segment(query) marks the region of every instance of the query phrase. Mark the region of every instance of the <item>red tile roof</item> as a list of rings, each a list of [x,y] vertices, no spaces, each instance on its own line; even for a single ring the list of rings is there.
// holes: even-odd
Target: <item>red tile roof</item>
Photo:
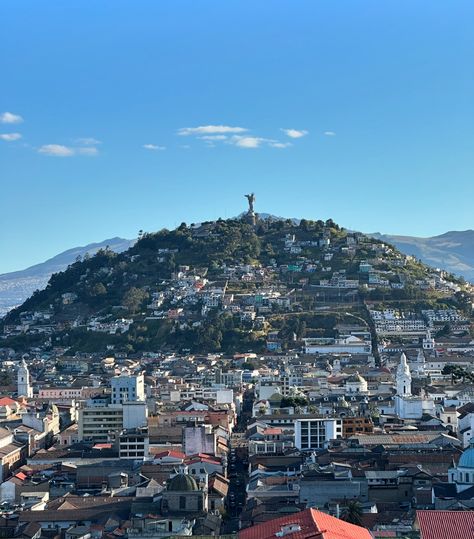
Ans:
[[[3,406],[7,405],[9,406],[13,405],[18,404],[17,402],[9,397],[4,397],[0,398],[0,406]]]
[[[199,453],[188,456],[186,459],[186,461],[192,460],[193,462],[201,460],[204,460],[209,462],[212,461],[217,464],[221,464],[221,459],[218,457],[205,453]]]
[[[274,428],[266,428],[263,432],[263,434],[268,435],[277,435],[282,434],[283,431],[282,428],[276,427],[272,427]]]
[[[196,456],[192,456],[185,459],[185,464],[189,465],[197,463],[207,463],[215,465],[220,465],[222,464],[221,460],[210,457],[212,456],[206,455],[200,455]]]
[[[302,512],[282,517],[262,523],[240,531],[238,535],[238,539],[279,539],[277,533],[282,531],[282,527],[293,525],[300,528],[281,536],[287,539],[372,539],[371,534],[366,529],[343,521],[314,509],[307,509]]]
[[[455,511],[433,510],[418,510],[416,514],[416,520],[419,526],[421,539],[470,539],[474,538],[474,511]]]
[[[160,452],[154,455],[154,459],[158,459],[166,457],[172,457],[178,459],[183,459],[185,458],[185,454],[179,451],[173,450],[168,450]]]
[[[112,444],[110,443],[96,443],[93,447],[93,449],[110,449],[112,448]]]

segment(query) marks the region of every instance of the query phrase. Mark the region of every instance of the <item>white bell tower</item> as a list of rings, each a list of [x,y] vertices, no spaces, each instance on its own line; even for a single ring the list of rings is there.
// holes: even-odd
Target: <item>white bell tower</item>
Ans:
[[[18,396],[23,396],[29,398],[33,398],[33,388],[31,387],[29,370],[24,359],[23,359],[21,364],[18,370],[17,379],[17,390]]]
[[[402,352],[400,360],[400,363],[397,368],[396,377],[397,395],[401,397],[406,397],[411,396],[411,385],[412,379],[409,366],[407,360],[405,353]]]
[[[426,335],[424,339],[423,338],[422,346],[424,350],[434,350],[435,348],[435,340],[432,336],[430,330],[428,329],[426,333]]]

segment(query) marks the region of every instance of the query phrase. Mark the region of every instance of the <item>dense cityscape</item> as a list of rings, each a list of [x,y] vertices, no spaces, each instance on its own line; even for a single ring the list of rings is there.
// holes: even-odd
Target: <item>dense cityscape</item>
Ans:
[[[0,539],[474,539],[474,229],[472,217],[474,154],[473,0],[428,0],[224,0],[1,0],[0,9]]]
[[[127,538],[148,539],[178,536],[277,537],[303,532],[333,538],[328,530],[339,530],[337,537],[414,537],[439,514],[450,525],[462,525],[474,504],[474,343],[471,335],[473,286],[439,269],[431,268],[379,240],[347,231],[333,222],[261,218],[254,212],[252,193],[248,210],[239,219],[182,225],[174,231],[141,232],[136,243],[121,255],[106,249],[76,261],[3,319],[0,415],[2,530],[8,537]]]

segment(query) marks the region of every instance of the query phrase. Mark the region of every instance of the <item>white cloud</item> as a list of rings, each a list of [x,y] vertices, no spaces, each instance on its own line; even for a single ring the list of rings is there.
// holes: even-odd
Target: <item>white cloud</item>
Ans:
[[[21,139],[22,135],[19,133],[7,133],[3,134],[0,134],[0,139],[6,141],[10,142],[11,141],[15,141]]]
[[[190,127],[180,128],[178,131],[178,135],[182,136],[197,135],[208,135],[216,134],[237,133],[247,132],[246,128],[230,126],[220,125],[208,125],[206,126]]]
[[[80,138],[76,139],[76,143],[80,145],[87,146],[94,146],[99,145],[103,142],[92,137],[83,137],[85,138]]]
[[[63,145],[55,144],[48,144],[40,147],[38,150],[39,153],[46,155],[58,157],[69,157],[75,155],[95,156],[99,153],[97,148],[92,146],[78,147],[72,147]]]
[[[47,144],[49,145],[44,145],[39,148],[38,152],[46,155],[62,157],[67,157],[71,156],[75,153],[73,148],[62,145],[56,144]]]
[[[162,151],[166,149],[166,147],[153,144],[144,144],[143,147],[145,149],[155,151]]]
[[[291,143],[284,143],[277,140],[260,137],[246,136],[242,136],[234,135],[229,143],[241,148],[251,149],[255,149],[264,146],[281,149],[286,148],[292,145]]]
[[[5,112],[0,114],[0,123],[10,124],[14,124],[23,122],[23,118],[19,115],[14,114],[9,112]]]
[[[308,130],[285,129],[282,128],[281,131],[285,133],[288,137],[295,139],[303,137],[308,134]]]
[[[98,155],[98,153],[99,153],[97,148],[93,146],[88,146],[90,147],[82,147],[78,148],[72,151],[77,151],[78,154],[92,156]]]
[[[198,137],[199,139],[207,141],[217,141],[226,140],[228,137],[225,135],[204,135],[206,136],[202,136]]]
[[[333,131],[325,131],[323,134],[326,136],[336,136],[336,133]]]
[[[232,139],[232,143],[239,147],[244,148],[250,149],[259,148],[263,143],[267,141],[267,139],[259,137],[247,136],[233,136]]]
[[[282,149],[292,146],[292,143],[288,142],[285,143],[277,141],[273,141],[269,142],[269,144],[270,147]]]

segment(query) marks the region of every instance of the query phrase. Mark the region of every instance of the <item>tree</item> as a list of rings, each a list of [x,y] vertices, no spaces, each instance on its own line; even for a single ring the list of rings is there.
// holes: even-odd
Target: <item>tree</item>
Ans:
[[[122,302],[125,307],[131,312],[134,313],[139,309],[141,305],[148,296],[148,293],[144,290],[136,287],[132,287],[125,293]]]
[[[2,371],[0,373],[0,386],[8,386],[12,384],[13,384],[13,377],[10,372]]]
[[[243,370],[247,370],[252,371],[256,369],[257,368],[255,364],[247,359],[242,365],[241,367]]]
[[[92,296],[96,296],[105,295],[107,292],[107,290],[103,283],[99,282],[100,283],[96,283],[92,288],[91,294]]]
[[[451,333],[451,328],[449,324],[445,324],[440,330],[438,330],[435,336],[438,337],[446,337],[450,335]]]
[[[361,504],[356,500],[351,500],[345,505],[341,519],[349,523],[361,526],[362,522],[362,515],[363,513]]]
[[[293,407],[299,407],[306,406],[308,405],[308,401],[305,397],[301,396],[290,396],[286,397],[281,398],[281,406],[282,408]]]

